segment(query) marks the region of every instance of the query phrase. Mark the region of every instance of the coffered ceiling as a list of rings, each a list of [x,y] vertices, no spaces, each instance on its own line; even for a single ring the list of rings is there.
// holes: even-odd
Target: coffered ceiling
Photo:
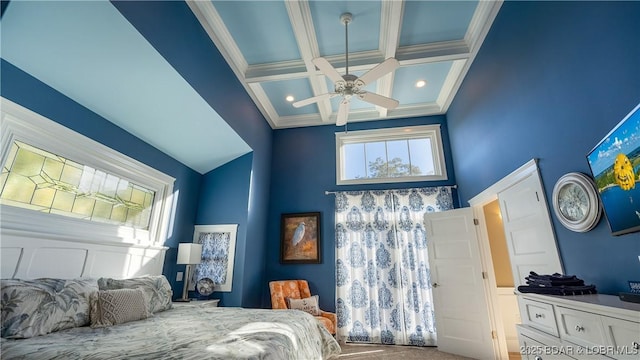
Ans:
[[[401,67],[366,86],[365,90],[398,100],[399,105],[391,111],[357,99],[351,101],[348,122],[441,114],[446,112],[483,41],[501,5],[502,1],[187,1],[190,7],[273,129],[334,124],[341,96],[330,98],[295,109],[291,102],[334,91],[334,85],[312,62],[313,58],[324,57],[341,75],[345,75],[347,32],[339,17],[348,11],[354,17],[348,25],[349,74],[359,76],[390,57],[397,59]],[[425,80],[426,86],[417,87],[416,82]]]

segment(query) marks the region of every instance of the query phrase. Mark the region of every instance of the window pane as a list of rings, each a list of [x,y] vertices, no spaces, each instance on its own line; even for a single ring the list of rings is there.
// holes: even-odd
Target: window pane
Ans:
[[[346,179],[351,179],[366,178],[366,170],[364,157],[365,153],[364,148],[364,144],[347,144],[343,146],[344,156],[344,164],[345,162],[344,171],[344,175]]]
[[[388,177],[387,157],[387,153],[386,146],[385,142],[373,142],[364,144],[366,149],[367,172],[368,178],[384,178]]]
[[[389,170],[388,175],[390,177],[399,177],[406,176],[410,175],[410,171],[409,154],[408,144],[406,140],[401,140],[397,141],[387,141],[388,162],[388,166]]]
[[[431,140],[427,137],[422,139],[415,139],[409,140],[409,148],[411,159],[411,163],[415,171],[412,175],[433,175],[435,174],[431,144]]]
[[[90,219],[94,221],[112,223],[148,230],[155,192],[120,178],[64,158],[21,142],[15,141],[2,172],[0,203],[78,218]]]

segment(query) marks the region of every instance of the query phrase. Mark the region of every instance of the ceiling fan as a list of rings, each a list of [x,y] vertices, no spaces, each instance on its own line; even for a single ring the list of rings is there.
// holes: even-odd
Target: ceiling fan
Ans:
[[[399,103],[397,100],[381,95],[363,90],[365,86],[396,69],[400,66],[399,62],[394,58],[389,58],[376,66],[359,77],[349,74],[348,39],[348,25],[353,18],[351,13],[343,13],[340,18],[341,22],[345,25],[345,39],[346,75],[340,75],[336,69],[324,58],[319,57],[312,60],[313,64],[326,76],[334,82],[334,92],[319,95],[295,102],[292,105],[297,108],[304,106],[337,96],[342,96],[337,115],[336,126],[343,126],[347,121],[351,98],[355,96],[364,101],[390,110],[396,108]]]

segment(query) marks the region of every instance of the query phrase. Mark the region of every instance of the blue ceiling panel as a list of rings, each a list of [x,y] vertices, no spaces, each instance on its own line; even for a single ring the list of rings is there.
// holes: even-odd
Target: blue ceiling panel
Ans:
[[[295,97],[294,101],[301,100],[314,96],[308,79],[306,78],[288,80],[263,82],[261,85],[268,97],[271,103],[279,116],[290,116],[310,114],[317,112],[317,107],[314,105],[310,105],[298,108],[293,107],[291,102],[286,101],[286,96],[291,95]]]
[[[296,41],[285,5],[283,1],[213,1],[214,6],[223,20],[226,27],[249,65],[260,64],[299,59],[300,55]]]
[[[401,105],[405,105],[427,103],[435,102],[440,94],[443,85],[452,65],[452,61],[447,61],[443,62],[437,62],[399,68],[395,73],[394,85],[392,95],[397,99],[401,100]],[[419,88],[414,85],[419,80],[423,80],[427,82],[426,86]]]
[[[341,13],[349,12],[354,16],[348,27],[349,43],[349,53],[379,49],[379,27],[381,15],[381,1],[313,1],[309,2],[317,40],[321,56],[327,56],[345,54],[345,27],[340,20]]]
[[[422,44],[463,39],[475,10],[479,1],[406,1],[405,5],[400,38],[400,46],[417,45]]]

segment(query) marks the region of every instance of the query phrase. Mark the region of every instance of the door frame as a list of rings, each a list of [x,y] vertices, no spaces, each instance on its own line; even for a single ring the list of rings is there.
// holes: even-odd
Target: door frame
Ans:
[[[507,343],[502,320],[502,316],[499,310],[499,302],[494,270],[489,240],[489,236],[487,230],[483,207],[488,204],[498,199],[498,194],[521,181],[534,173],[539,177],[542,184],[538,167],[538,159],[534,158],[469,200],[468,203],[473,209],[474,216],[482,226],[477,227],[478,232],[480,253],[483,269],[486,273],[489,287],[485,287],[485,295],[487,299],[489,316],[492,329],[497,333],[493,340],[495,359],[508,359]]]

